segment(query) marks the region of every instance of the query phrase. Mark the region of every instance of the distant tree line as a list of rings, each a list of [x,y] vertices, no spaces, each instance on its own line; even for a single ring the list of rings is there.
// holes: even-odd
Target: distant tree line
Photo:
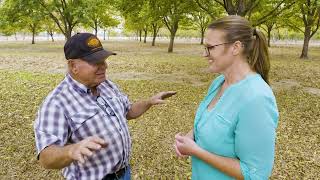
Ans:
[[[137,39],[146,43],[148,35],[152,37],[151,45],[155,47],[156,39],[161,28],[167,29],[170,35],[170,40],[168,48],[168,52],[173,52],[174,42],[178,29],[189,30],[197,30],[201,38],[200,44],[203,44],[204,34],[209,23],[220,17],[227,15],[239,15],[245,17],[251,22],[254,27],[259,27],[265,31],[268,41],[270,47],[271,32],[277,30],[285,28],[297,32],[303,33],[304,37],[304,41],[300,58],[304,59],[308,58],[308,49],[310,40],[318,30],[320,22],[320,6],[318,0],[209,0],[2,0],[0,3],[0,33],[6,36],[8,36],[23,32],[28,32],[32,34],[32,44],[35,43],[34,37],[40,32],[46,31],[54,41],[53,35],[57,32],[62,33],[66,39],[70,38],[76,27],[91,29],[97,34],[98,30],[102,30],[105,32],[123,22],[125,31],[135,33]]]
[[[1,33],[8,36],[13,35],[18,32],[30,32],[32,35],[32,44],[34,44],[34,36],[40,32],[45,31],[50,34],[53,41],[53,35],[56,31],[62,33],[66,39],[70,38],[75,27],[94,28],[96,35],[99,28],[106,31],[108,28],[116,26],[121,22],[115,17],[119,16],[112,1],[108,0],[5,0],[1,3],[0,16],[0,28]]]

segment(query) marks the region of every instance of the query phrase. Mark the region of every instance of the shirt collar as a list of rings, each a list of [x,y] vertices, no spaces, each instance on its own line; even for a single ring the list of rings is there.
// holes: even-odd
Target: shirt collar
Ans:
[[[68,73],[66,76],[67,83],[74,89],[79,92],[84,93],[90,93],[90,89],[88,88],[84,85],[72,78],[70,74]]]

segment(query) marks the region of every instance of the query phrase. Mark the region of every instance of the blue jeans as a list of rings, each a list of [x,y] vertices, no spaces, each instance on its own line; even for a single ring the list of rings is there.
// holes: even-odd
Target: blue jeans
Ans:
[[[120,178],[118,179],[121,180],[131,180],[131,169],[129,165],[126,170],[124,175]]]

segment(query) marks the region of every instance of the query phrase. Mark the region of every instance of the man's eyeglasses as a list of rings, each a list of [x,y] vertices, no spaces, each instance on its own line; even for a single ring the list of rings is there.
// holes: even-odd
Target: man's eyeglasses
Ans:
[[[218,44],[210,46],[205,46],[204,48],[207,56],[210,56],[210,50],[218,46],[232,43],[234,42],[226,42],[224,43]]]
[[[99,96],[98,96],[96,100],[99,107],[103,110],[108,114],[112,116],[116,115],[115,114],[111,108],[108,104],[103,97]]]

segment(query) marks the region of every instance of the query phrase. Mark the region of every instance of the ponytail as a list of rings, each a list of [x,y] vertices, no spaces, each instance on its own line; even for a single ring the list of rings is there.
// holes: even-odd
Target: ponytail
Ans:
[[[252,68],[258,73],[259,73],[267,84],[269,84],[269,78],[270,62],[267,44],[266,41],[264,34],[259,30],[255,29],[253,29],[253,35],[255,38],[254,42],[253,43],[253,47],[251,56],[249,59],[249,63]]]

